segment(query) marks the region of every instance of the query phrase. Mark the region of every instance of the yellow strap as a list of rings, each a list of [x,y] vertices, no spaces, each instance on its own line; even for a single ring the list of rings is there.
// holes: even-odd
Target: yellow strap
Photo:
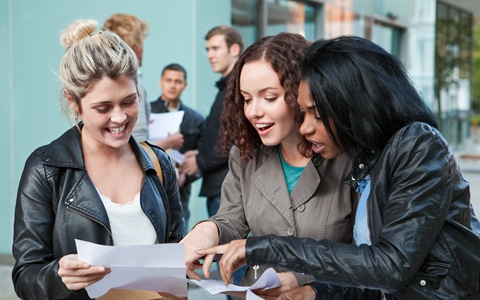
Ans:
[[[160,163],[159,163],[158,159],[153,150],[146,142],[143,141],[139,143],[142,147],[147,153],[153,163],[158,176],[162,184],[163,184],[163,175]]]

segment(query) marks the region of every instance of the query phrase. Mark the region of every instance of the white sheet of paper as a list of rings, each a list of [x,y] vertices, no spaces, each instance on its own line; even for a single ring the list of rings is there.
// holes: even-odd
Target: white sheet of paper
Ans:
[[[149,134],[149,138],[152,140],[165,139],[169,134],[173,134],[178,132],[184,115],[184,111],[176,111],[178,112],[160,113],[150,113]]]
[[[85,288],[91,298],[96,298],[101,296],[113,288],[156,291],[157,292],[164,292],[183,297],[188,297],[185,263],[184,243],[129,246],[109,246],[101,245],[75,239],[79,259],[87,262],[92,265],[101,265],[111,269],[111,273],[107,275],[101,280]]]
[[[192,279],[188,281],[201,287],[213,295],[224,292],[240,292],[261,289],[265,290],[274,288],[278,287],[282,285],[279,276],[273,268],[268,268],[255,283],[251,286],[239,286],[232,284],[225,286],[223,282],[219,280],[207,279],[203,279],[199,281]],[[252,292],[252,293],[247,293],[247,299],[255,299],[256,295]],[[251,298],[248,298],[249,294]]]
[[[262,298],[250,290],[247,290],[246,295],[246,299],[251,300],[262,300],[265,298]]]
[[[173,161],[179,164],[182,164],[185,160],[185,158],[183,154],[177,150],[175,149],[169,149],[167,152]]]

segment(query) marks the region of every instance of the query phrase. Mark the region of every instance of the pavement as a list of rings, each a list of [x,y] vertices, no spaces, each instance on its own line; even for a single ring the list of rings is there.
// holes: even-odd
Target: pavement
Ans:
[[[464,177],[470,183],[471,195],[471,201],[477,216],[480,217],[480,133],[475,137],[468,140],[465,148],[461,150],[454,150],[453,152]],[[4,265],[0,265],[0,300],[16,300],[20,299],[14,294],[11,278],[11,272],[12,266]],[[221,294],[213,296],[201,288],[191,285],[188,292],[190,300],[227,300],[226,296]],[[212,278],[217,279],[219,278],[218,272],[213,271],[212,274]]]

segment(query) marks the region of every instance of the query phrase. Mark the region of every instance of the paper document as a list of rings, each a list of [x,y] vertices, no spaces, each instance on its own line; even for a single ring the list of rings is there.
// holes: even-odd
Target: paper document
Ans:
[[[182,164],[185,160],[185,158],[183,154],[177,150],[173,149],[168,149],[170,150],[166,151],[168,153],[172,160],[173,161],[179,164]]]
[[[79,259],[87,262],[92,265],[101,265],[111,269],[111,273],[107,275],[101,280],[87,287],[86,290],[91,298],[97,298],[108,292],[111,288],[115,288],[163,292],[182,297],[188,297],[186,275],[184,245],[179,243],[173,244],[140,245],[136,246],[110,246],[100,245],[80,240],[75,240]]]
[[[275,288],[281,286],[282,284],[279,277],[276,272],[273,268],[268,268],[255,283],[251,286],[239,286],[232,284],[225,286],[223,282],[219,280],[205,279],[200,280],[202,281],[192,280],[188,281],[201,287],[213,295],[224,292],[243,292],[247,291],[247,299],[251,300],[256,299],[261,299],[252,292],[248,292],[248,291],[261,289],[264,290]]]
[[[149,134],[149,138],[152,140],[165,139],[169,134],[173,134],[179,132],[181,122],[183,121],[184,111],[176,111],[178,112],[160,113],[150,113]]]

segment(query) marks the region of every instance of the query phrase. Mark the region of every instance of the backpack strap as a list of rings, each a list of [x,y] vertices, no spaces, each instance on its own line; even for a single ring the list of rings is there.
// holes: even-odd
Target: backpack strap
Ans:
[[[155,169],[160,180],[163,185],[163,175],[161,166],[158,159],[153,150],[145,141],[143,141],[139,143],[142,147],[147,153],[150,159],[154,165]]]
[[[152,148],[144,141],[138,143],[141,145],[141,146],[147,153],[150,159],[153,163],[159,179],[160,181],[160,186],[157,187],[164,205],[166,211],[167,219],[166,237],[167,241],[171,237],[172,233],[170,229],[170,207],[167,196],[165,190],[163,186],[163,181],[164,179],[162,170],[161,165],[159,161]]]

